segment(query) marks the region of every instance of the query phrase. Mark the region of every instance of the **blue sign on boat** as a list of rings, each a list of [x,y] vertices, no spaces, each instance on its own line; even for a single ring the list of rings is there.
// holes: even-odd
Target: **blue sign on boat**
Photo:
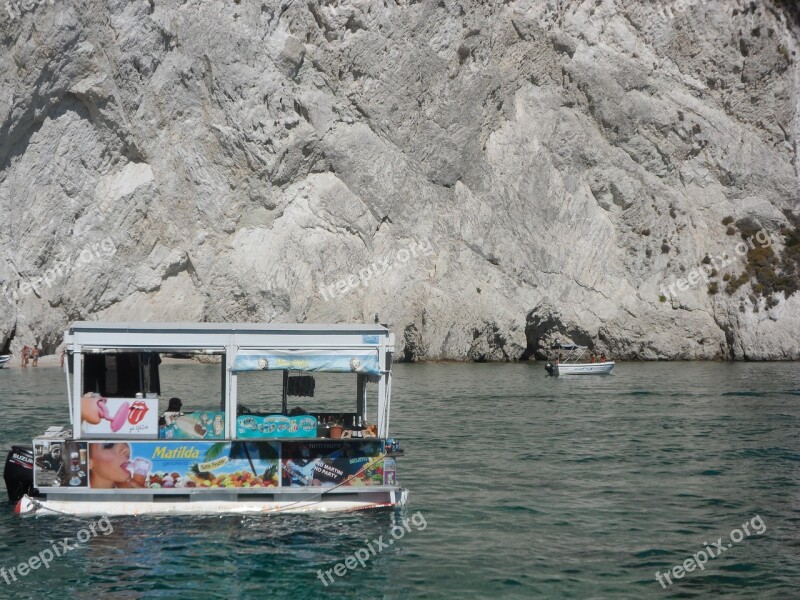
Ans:
[[[240,415],[237,419],[237,437],[253,439],[276,438],[312,438],[317,437],[317,419],[310,415],[289,416],[279,415],[260,416],[254,415]]]

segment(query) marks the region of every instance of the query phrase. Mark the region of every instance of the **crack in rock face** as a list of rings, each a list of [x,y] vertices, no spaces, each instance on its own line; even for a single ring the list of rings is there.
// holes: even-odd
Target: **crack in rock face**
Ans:
[[[80,0],[38,3],[32,10],[6,11],[0,106],[0,247],[0,345],[15,352],[38,337],[54,352],[68,323],[77,319],[186,321],[373,322],[376,314],[398,334],[398,360],[516,360],[543,357],[555,340],[573,341],[621,359],[800,358],[800,299],[795,262],[800,195],[798,183],[798,7],[793,2],[726,0],[667,2],[567,0],[561,2],[395,1],[169,3]],[[753,223],[768,235],[781,237],[769,251],[735,250]],[[714,271],[704,257],[731,257]]]

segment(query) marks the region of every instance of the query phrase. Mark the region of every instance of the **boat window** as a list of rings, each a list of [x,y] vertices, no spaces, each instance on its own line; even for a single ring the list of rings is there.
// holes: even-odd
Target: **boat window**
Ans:
[[[190,357],[184,358],[176,358],[166,355],[162,355],[162,364],[160,369],[161,389],[159,408],[160,413],[168,411],[170,398],[179,398],[182,412],[207,411],[215,411],[224,410],[222,403],[222,391],[223,387],[222,378],[224,371],[223,365],[224,357],[221,358],[219,364],[199,364]],[[209,385],[209,382],[218,382],[218,385]]]
[[[134,398],[138,397],[158,398],[158,411],[160,415],[170,410],[170,400],[178,397],[181,414],[206,411],[224,411],[222,401],[224,382],[224,356],[207,358],[214,364],[197,364],[188,353],[180,358],[173,354],[161,354],[153,352],[121,352],[112,350],[104,353],[84,353],[83,358],[83,393],[93,392],[108,398]],[[198,370],[217,371],[218,375],[210,377],[220,383],[216,386],[207,386],[208,378],[198,375]]]
[[[293,371],[288,374],[287,386],[290,392],[295,392],[300,395],[288,395],[286,404],[287,414],[300,411],[320,417],[329,416],[350,425],[354,425],[357,412],[357,379],[353,374],[316,372],[312,373]],[[243,372],[238,375],[237,390],[238,414],[275,415],[282,413],[282,401],[284,378],[284,371],[270,371],[268,372]],[[376,407],[377,392],[373,392],[375,397],[368,400],[368,406]],[[313,386],[313,397],[307,394]]]
[[[280,414],[282,409],[283,371],[260,372],[240,373],[237,379],[237,399],[239,407],[239,413],[258,414]]]
[[[161,379],[162,393],[159,398],[159,439],[182,439],[207,440],[224,438],[226,417],[223,402],[223,391],[225,384],[224,354],[210,356],[206,354],[203,364],[199,364],[192,358],[196,355],[162,354]]]
[[[159,365],[161,361],[158,353],[128,352],[117,353],[88,353],[84,355],[84,365],[83,392],[95,392],[106,397],[134,397],[137,393],[148,394],[160,394]]]

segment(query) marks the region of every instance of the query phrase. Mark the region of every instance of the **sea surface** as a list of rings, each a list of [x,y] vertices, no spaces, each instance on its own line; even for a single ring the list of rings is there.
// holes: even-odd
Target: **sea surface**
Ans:
[[[163,517],[110,518],[112,533],[93,536],[87,543],[8,585],[0,576],[0,598],[630,598],[799,598],[800,580],[800,363],[620,363],[614,375],[550,379],[540,364],[452,364],[396,365],[393,388],[391,430],[407,452],[398,463],[398,478],[411,492],[407,509],[342,515]],[[4,456],[12,442],[27,443],[49,425],[69,422],[63,375],[56,367],[22,368],[0,369],[0,439]],[[55,540],[74,537],[93,520],[57,516],[20,518],[4,507],[0,511],[0,567],[8,569],[51,547]],[[217,366],[170,364],[162,366],[164,395],[181,395],[185,408],[220,398]],[[319,575],[380,538],[393,543],[325,586]],[[720,537],[726,550],[664,587],[655,578],[707,548],[713,552]],[[326,395],[349,394],[349,388],[337,382]],[[259,383],[248,382],[240,393],[258,394]],[[401,538],[395,526],[409,520]]]

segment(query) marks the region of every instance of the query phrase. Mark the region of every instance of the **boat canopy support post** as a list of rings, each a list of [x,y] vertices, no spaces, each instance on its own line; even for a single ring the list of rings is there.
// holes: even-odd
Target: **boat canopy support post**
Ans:
[[[379,353],[379,363],[381,375],[378,385],[378,416],[377,420],[378,426],[378,438],[385,438],[389,436],[389,419],[391,395],[392,367],[392,353],[394,350],[394,334],[389,334],[388,339],[381,343],[378,349]]]
[[[234,439],[236,435],[237,394],[237,387],[238,379],[236,373],[232,372],[237,352],[237,347],[233,345],[226,346],[225,361],[225,367],[224,371],[227,382],[226,390],[227,392],[224,396],[226,429],[228,439]]]
[[[282,410],[281,415],[288,415],[288,392],[289,370],[282,370],[282,380],[283,384],[282,389],[282,405],[281,403]]]
[[[74,415],[73,396],[72,392],[69,369],[69,357],[67,353],[66,354],[66,347],[62,356],[63,362],[63,366],[66,380],[69,412],[70,419],[70,423],[75,424]]]
[[[389,371],[385,376],[384,384],[386,388],[386,415],[385,422],[386,434],[387,438],[389,434],[389,430],[391,394],[392,375]]]
[[[82,395],[81,391],[82,383],[82,353],[80,345],[73,345],[73,385],[71,418],[73,431],[73,438],[77,440],[82,438],[81,425],[81,399]]]
[[[388,400],[385,383],[390,375],[386,370],[386,354],[383,345],[379,349],[379,366],[382,374],[378,386],[378,438],[384,438],[388,436]]]
[[[222,357],[220,373],[220,409],[224,414],[226,411],[226,405],[228,382],[228,375],[229,371],[228,367],[227,358],[227,351]]]
[[[357,374],[357,415],[365,419],[367,415],[367,400],[366,396],[367,392],[367,385],[366,387],[367,377],[363,374]]]

